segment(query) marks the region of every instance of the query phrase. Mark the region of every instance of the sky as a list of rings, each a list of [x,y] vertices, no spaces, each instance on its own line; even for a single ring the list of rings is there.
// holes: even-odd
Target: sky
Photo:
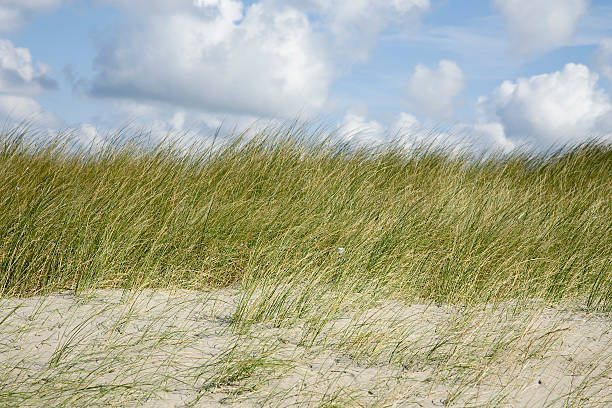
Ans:
[[[408,143],[432,142],[508,151],[525,146],[541,149],[593,139],[612,140],[612,2],[605,0],[287,0],[0,0],[0,120],[7,124],[28,120],[39,128],[52,131],[72,129],[83,145],[104,143],[112,131],[127,125],[149,129],[157,137],[190,130],[190,140],[209,137],[216,128],[240,129],[256,123],[276,123],[296,119],[322,122],[339,132],[337,136],[361,144],[376,144],[399,136]]]

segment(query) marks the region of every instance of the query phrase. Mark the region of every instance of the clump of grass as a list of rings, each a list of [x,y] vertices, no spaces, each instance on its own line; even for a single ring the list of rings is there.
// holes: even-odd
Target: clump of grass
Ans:
[[[583,297],[589,309],[612,310],[612,147],[594,142],[542,154],[520,152],[504,156],[493,154],[480,157],[427,146],[407,151],[398,144],[375,147],[352,147],[318,131],[294,125],[265,129],[225,138],[213,148],[180,149],[178,145],[130,142],[125,136],[97,150],[74,150],[70,137],[37,140],[23,127],[0,133],[0,296],[26,296],[64,289],[158,287],[205,288],[277,282],[295,287],[327,286],[348,293],[459,303],[499,302],[507,299],[538,298],[553,301]],[[275,313],[302,315],[317,294],[303,295],[289,309],[281,307],[282,296],[247,298],[249,320],[273,319]]]

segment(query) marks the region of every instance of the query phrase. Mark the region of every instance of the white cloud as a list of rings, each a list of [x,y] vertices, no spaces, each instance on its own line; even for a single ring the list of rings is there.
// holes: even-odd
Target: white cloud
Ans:
[[[12,31],[22,26],[34,14],[47,11],[59,6],[64,0],[3,0],[0,4],[0,32],[5,31]]]
[[[567,64],[562,70],[547,74],[538,75],[527,78],[519,78],[516,82],[505,81],[488,97],[481,97],[478,104],[486,118],[499,122],[504,126],[506,137],[515,142],[525,142],[539,146],[547,146],[553,143],[577,142],[597,135],[610,133],[611,129],[607,128],[612,110],[612,105],[609,97],[603,89],[597,87],[598,75],[585,66],[578,64]]]
[[[400,136],[408,134],[412,134],[421,131],[421,125],[418,119],[413,115],[405,112],[401,112],[398,118],[391,128],[391,132],[393,136]]]
[[[564,45],[571,39],[579,19],[586,14],[589,8],[589,0],[495,0],[496,6],[500,9],[506,20],[515,49],[522,54],[528,54],[536,52],[545,51]]]
[[[249,115],[239,115],[224,113],[219,114],[192,109],[185,109],[168,104],[135,102],[128,100],[115,100],[111,105],[111,109],[108,115],[104,120],[110,130],[118,128],[118,124],[127,126],[127,134],[144,134],[150,143],[158,143],[164,141],[175,144],[181,149],[186,148],[194,144],[207,143],[211,142],[214,134],[220,128],[220,138],[225,138],[230,135],[245,132],[252,134],[270,125],[281,125],[283,122],[262,119]],[[221,143],[218,139],[216,143]]]
[[[446,60],[440,60],[436,69],[432,69],[421,64],[417,65],[414,72],[409,81],[408,86],[408,92],[411,99],[414,103],[414,108],[435,116],[440,115],[448,115],[452,112],[456,96],[465,88],[465,77],[462,70],[455,62]]]
[[[90,149],[94,151],[100,150],[108,146],[108,142],[106,141],[104,136],[98,131],[97,127],[91,124],[87,123],[83,123],[77,128],[73,130],[73,134],[76,138],[81,147],[86,149]]]
[[[10,40],[0,39],[0,94],[25,94],[30,95],[38,93],[45,89],[56,87],[56,82],[50,79],[47,75],[51,68],[40,62],[34,66],[30,52],[27,48],[15,47]]]
[[[612,82],[612,38],[606,38],[601,40],[597,49],[595,53],[595,60],[598,70]]]
[[[336,44],[338,52],[344,53],[348,52],[351,57],[358,60],[364,60],[368,57],[368,53],[378,33],[391,25],[401,25],[405,26],[415,25],[422,13],[426,12],[430,6],[429,0],[394,0],[390,1],[364,0],[341,0],[337,1],[321,0],[301,0],[292,2],[297,6],[308,10],[309,6],[320,15],[332,39]]]
[[[387,2],[372,0],[344,0],[332,2],[321,0],[260,0],[246,5],[236,0],[104,0],[122,9],[123,17],[115,38],[100,46],[95,65],[97,72],[90,91],[93,96],[120,98],[147,103],[162,102],[183,109],[196,109],[207,112],[285,118],[298,116],[306,118],[329,110],[328,92],[332,79],[356,60],[365,59],[379,33],[389,27],[413,27],[422,13],[429,9],[429,0],[394,0]]]
[[[437,132],[433,132],[429,130],[413,115],[402,111],[395,122],[390,127],[390,134],[394,140],[399,142],[404,148],[408,149],[429,144],[436,144],[436,138],[440,134]]]
[[[273,8],[265,3],[257,3],[245,8],[241,2],[233,0],[202,0],[193,2],[144,2],[124,2],[131,13],[130,19],[110,49],[102,49],[96,60],[97,75],[92,90],[93,95],[166,102],[184,107],[217,112],[245,113],[266,116],[292,116],[320,110],[326,104],[328,87],[332,77],[332,68],[326,55],[323,39],[314,32],[306,14],[291,7]]]
[[[516,146],[505,137],[503,126],[498,123],[460,123],[456,124],[446,131],[440,130],[435,127],[422,124],[414,115],[402,112],[390,129],[391,133],[405,148],[424,147],[442,148],[452,153],[469,152],[475,152],[485,150],[499,150],[509,152]]]
[[[76,148],[88,150],[95,152],[110,147],[115,147],[124,142],[134,142],[149,146],[153,146],[163,143],[166,145],[170,145],[186,153],[189,147],[194,143],[199,141],[208,142],[207,138],[201,134],[177,128],[176,123],[172,123],[172,119],[179,120],[183,112],[178,112],[168,121],[157,119],[152,119],[147,121],[147,126],[132,123],[118,134],[115,128],[102,130],[98,127],[89,123],[83,123],[69,130],[70,134],[75,138],[73,140],[77,143]]]
[[[367,121],[365,117],[354,113],[347,112],[338,128],[338,135],[341,140],[352,143],[356,145],[374,145],[382,143],[384,141],[385,131],[384,127],[379,123],[375,121]]]
[[[16,122],[28,122],[40,127],[51,128],[56,128],[61,125],[61,121],[53,114],[44,110],[38,102],[32,98],[26,96],[6,95],[0,94],[0,118],[8,118]]]
[[[18,10],[14,9],[7,8],[3,6],[0,6],[0,31],[11,31],[19,27],[22,23],[22,18]]]
[[[495,150],[505,152],[509,152],[519,146],[519,144],[508,139],[505,132],[504,126],[498,122],[483,122],[479,123],[464,123],[453,126],[452,133],[456,139],[469,144],[472,150]]]
[[[32,56],[27,48],[16,47],[8,40],[0,39],[0,116],[3,121],[6,117],[15,122],[27,121],[42,127],[55,127],[61,125],[59,119],[52,114],[45,111],[37,101],[31,97],[47,89],[56,87],[56,83],[46,75],[51,69],[45,64],[39,63],[34,66]]]
[[[130,125],[143,128],[152,127],[160,131],[160,133],[174,131],[212,132],[223,126],[223,133],[232,131],[241,132],[259,118],[251,115],[239,115],[223,113],[214,113],[193,109],[183,109],[169,104],[135,102],[130,100],[117,100],[112,103],[112,114],[108,121],[109,123],[127,121]]]
[[[410,113],[401,112],[391,124],[382,124],[374,120],[368,120],[366,116],[348,112],[338,127],[338,135],[340,139],[361,146],[365,145],[373,146],[392,141],[407,150],[423,147],[444,149],[452,154],[457,154],[467,152],[476,153],[484,151],[493,151],[510,152],[520,145],[507,138],[502,124],[497,122],[458,123],[445,130],[423,123]]]

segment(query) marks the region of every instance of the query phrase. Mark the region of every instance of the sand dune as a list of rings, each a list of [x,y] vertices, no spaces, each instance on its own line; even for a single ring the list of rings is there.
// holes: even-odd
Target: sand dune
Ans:
[[[534,301],[532,306],[511,304],[467,308],[388,301],[368,309],[350,311],[315,324],[310,321],[259,323],[242,330],[232,322],[241,292],[228,290],[214,292],[168,291],[123,292],[116,290],[98,290],[85,295],[57,294],[45,297],[0,299],[0,406],[123,406],[178,407],[358,406],[385,407],[496,406],[521,407],[612,406],[612,323],[608,315],[581,312],[577,305],[551,308]]]

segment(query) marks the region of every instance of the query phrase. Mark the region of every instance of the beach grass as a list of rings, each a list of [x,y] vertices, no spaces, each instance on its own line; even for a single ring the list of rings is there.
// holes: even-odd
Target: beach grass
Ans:
[[[544,154],[522,153],[477,157],[424,146],[407,152],[396,144],[371,148],[355,148],[296,126],[264,129],[247,138],[244,134],[225,140],[221,147],[179,150],[176,145],[115,144],[94,152],[70,150],[70,138],[31,142],[23,128],[1,133],[0,142],[0,294],[22,296],[93,287],[177,287],[202,289],[262,280],[286,281],[293,285],[331,285],[358,292],[374,287],[381,293],[446,302],[485,302],[521,298],[557,299],[586,296],[589,308],[612,309],[612,150],[609,145],[591,143]]]

